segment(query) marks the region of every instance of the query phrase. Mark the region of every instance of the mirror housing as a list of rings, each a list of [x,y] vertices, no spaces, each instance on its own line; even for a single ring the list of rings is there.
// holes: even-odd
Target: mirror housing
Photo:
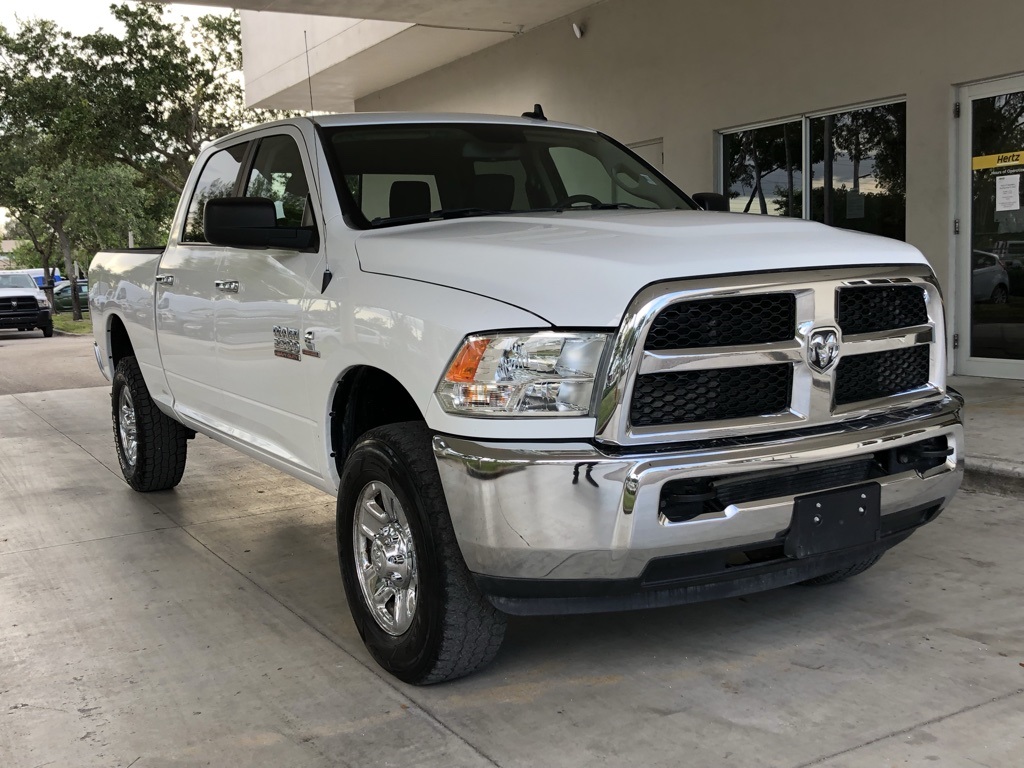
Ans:
[[[721,194],[710,192],[703,192],[692,195],[692,199],[705,211],[730,212],[729,198]]]
[[[213,245],[248,248],[278,248],[296,250],[310,250],[318,247],[318,236],[313,227],[278,227],[275,203],[267,198],[253,197],[225,197],[208,199],[204,208],[203,227],[205,240]]]

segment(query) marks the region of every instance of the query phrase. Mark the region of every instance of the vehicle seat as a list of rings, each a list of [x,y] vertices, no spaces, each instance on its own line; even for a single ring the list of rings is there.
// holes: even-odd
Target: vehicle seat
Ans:
[[[389,207],[390,217],[396,217],[413,216],[431,213],[431,202],[430,185],[424,181],[417,181],[405,180],[393,182],[390,188]]]
[[[476,177],[476,206],[489,210],[506,211],[512,209],[515,193],[515,180],[513,176],[506,174],[483,174]]]

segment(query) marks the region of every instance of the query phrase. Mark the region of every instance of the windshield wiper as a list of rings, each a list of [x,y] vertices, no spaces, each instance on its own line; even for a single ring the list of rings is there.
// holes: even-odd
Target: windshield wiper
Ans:
[[[545,207],[533,208],[521,211],[515,211],[515,213],[561,212],[570,211],[582,211],[605,210],[626,209],[649,210],[668,210],[653,206],[640,206],[625,202],[617,203],[590,203],[583,205],[564,205]]]
[[[463,208],[441,209],[426,213],[392,217],[375,217],[370,223],[374,225],[382,224],[405,223],[422,222],[436,220],[452,219],[476,216],[498,215],[511,213],[511,211],[486,209],[477,207],[467,207]]]

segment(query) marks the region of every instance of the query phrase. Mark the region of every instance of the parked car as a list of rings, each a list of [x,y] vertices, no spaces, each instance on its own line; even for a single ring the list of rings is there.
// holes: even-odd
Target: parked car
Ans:
[[[61,283],[54,288],[54,296],[53,307],[56,312],[68,312],[72,311],[72,301],[71,284],[69,281]],[[89,308],[88,304],[89,288],[87,281],[81,281],[77,283],[81,310],[87,313]]]
[[[16,329],[20,331],[42,330],[45,337],[53,337],[53,327],[49,301],[31,276],[25,273],[7,272],[0,272],[0,329]]]
[[[1008,302],[1009,296],[1009,277],[1005,266],[996,254],[975,249],[972,253],[972,299],[974,303],[986,302],[998,304],[1004,304]]]

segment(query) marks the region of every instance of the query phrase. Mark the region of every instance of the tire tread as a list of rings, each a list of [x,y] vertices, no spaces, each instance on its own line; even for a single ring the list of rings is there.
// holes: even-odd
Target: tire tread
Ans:
[[[184,472],[187,456],[187,428],[160,411],[150,396],[137,361],[133,356],[120,359],[115,371],[115,383],[120,376],[131,393],[136,413],[138,452],[134,472],[130,471],[122,457],[119,437],[117,397],[120,391],[116,386],[112,388],[112,411],[115,445],[126,482],[136,491],[147,492],[171,489],[180,482]]]

